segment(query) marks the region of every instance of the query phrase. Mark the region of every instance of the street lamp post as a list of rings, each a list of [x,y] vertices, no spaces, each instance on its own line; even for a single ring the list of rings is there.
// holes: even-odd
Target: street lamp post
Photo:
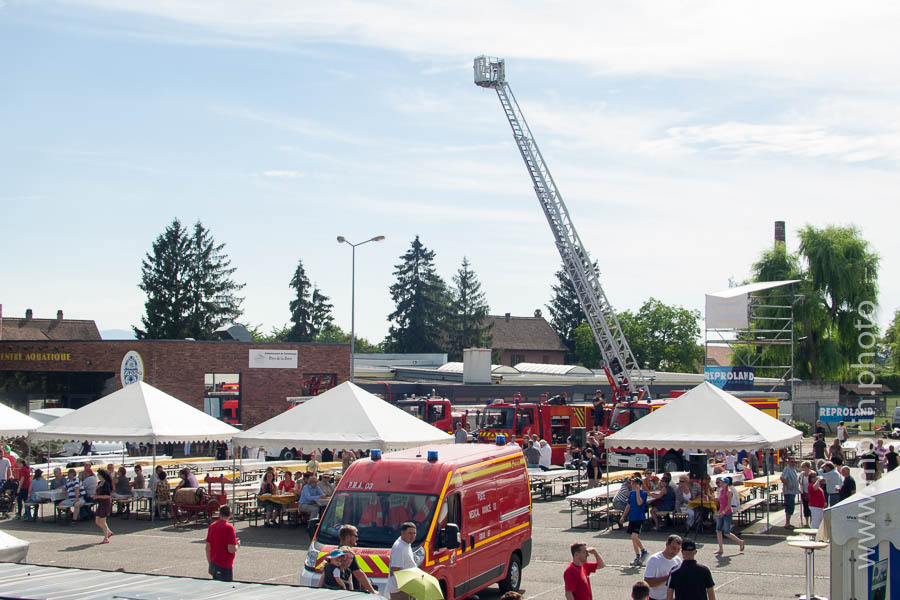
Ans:
[[[356,247],[371,242],[379,242],[384,240],[386,236],[380,235],[356,244],[349,241],[343,236],[337,236],[337,243],[345,243],[351,246],[352,250],[351,298],[351,344],[350,367],[350,383],[354,382],[354,363],[355,341],[355,253]]]

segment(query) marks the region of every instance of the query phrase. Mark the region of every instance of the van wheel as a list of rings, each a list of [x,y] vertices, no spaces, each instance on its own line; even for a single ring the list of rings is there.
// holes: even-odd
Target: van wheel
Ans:
[[[673,452],[669,452],[664,457],[662,461],[662,466],[663,472],[670,472],[681,471],[683,468],[683,458],[679,453]]]
[[[293,451],[289,450],[286,450],[281,453],[280,458],[282,460],[290,461],[291,460],[295,460],[296,456],[294,455]]]
[[[511,556],[506,576],[503,580],[499,582],[499,586],[501,593],[505,593],[509,591],[518,591],[521,583],[521,560],[517,554],[510,555]]]

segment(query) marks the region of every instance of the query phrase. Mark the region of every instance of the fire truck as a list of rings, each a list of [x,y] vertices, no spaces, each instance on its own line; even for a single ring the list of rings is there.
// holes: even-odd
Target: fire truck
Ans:
[[[397,407],[414,416],[450,434],[455,427],[451,405],[448,399],[443,398],[433,397],[431,395],[424,397],[405,397],[396,402]]]

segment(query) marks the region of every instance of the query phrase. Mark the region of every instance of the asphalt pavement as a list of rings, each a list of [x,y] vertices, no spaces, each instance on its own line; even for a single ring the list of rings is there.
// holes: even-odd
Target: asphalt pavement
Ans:
[[[0,521],[0,529],[31,542],[28,563],[197,577],[206,577],[207,565],[204,552],[205,526],[173,526],[171,521],[149,523],[145,520],[110,518],[110,527],[116,534],[108,545],[97,545],[103,536],[93,522],[81,522],[74,525],[54,524],[51,516],[48,522],[36,523],[8,520]],[[629,565],[633,557],[630,538],[622,529],[605,530],[571,529],[568,504],[563,498],[550,501],[535,501],[533,511],[533,560],[523,573],[522,593],[526,599],[558,599],[564,597],[562,573],[570,559],[569,548],[574,541],[583,541],[597,548],[608,565],[591,577],[594,598],[598,600],[628,599],[634,582],[642,578],[643,570]],[[696,539],[700,545],[697,559],[712,569],[719,600],[792,598],[805,589],[803,552],[785,544],[786,530],[776,527],[770,535],[746,535],[746,550],[740,554],[735,544],[726,541],[724,556],[715,557],[715,534],[707,534]],[[289,584],[296,584],[310,540],[304,528],[285,527],[277,529],[250,526],[243,520],[235,524],[242,543],[235,565],[236,580]],[[828,550],[817,554],[816,589],[827,593]],[[651,554],[662,549],[669,530],[642,534],[644,545]],[[483,600],[500,598],[496,586],[480,594]],[[778,522],[779,513],[771,513],[773,523]]]

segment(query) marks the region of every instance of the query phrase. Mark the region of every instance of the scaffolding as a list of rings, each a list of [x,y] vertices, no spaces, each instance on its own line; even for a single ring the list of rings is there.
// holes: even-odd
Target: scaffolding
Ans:
[[[736,287],[706,295],[705,344],[705,364],[710,365],[710,347],[728,347],[740,366],[768,370],[771,377],[778,379],[783,383],[773,385],[769,391],[773,391],[780,385],[789,385],[794,377],[794,348],[795,344],[794,309],[803,296],[796,293],[794,286],[799,280],[763,282]],[[789,347],[789,359],[781,362],[788,364],[764,364],[765,349],[771,347]]]

